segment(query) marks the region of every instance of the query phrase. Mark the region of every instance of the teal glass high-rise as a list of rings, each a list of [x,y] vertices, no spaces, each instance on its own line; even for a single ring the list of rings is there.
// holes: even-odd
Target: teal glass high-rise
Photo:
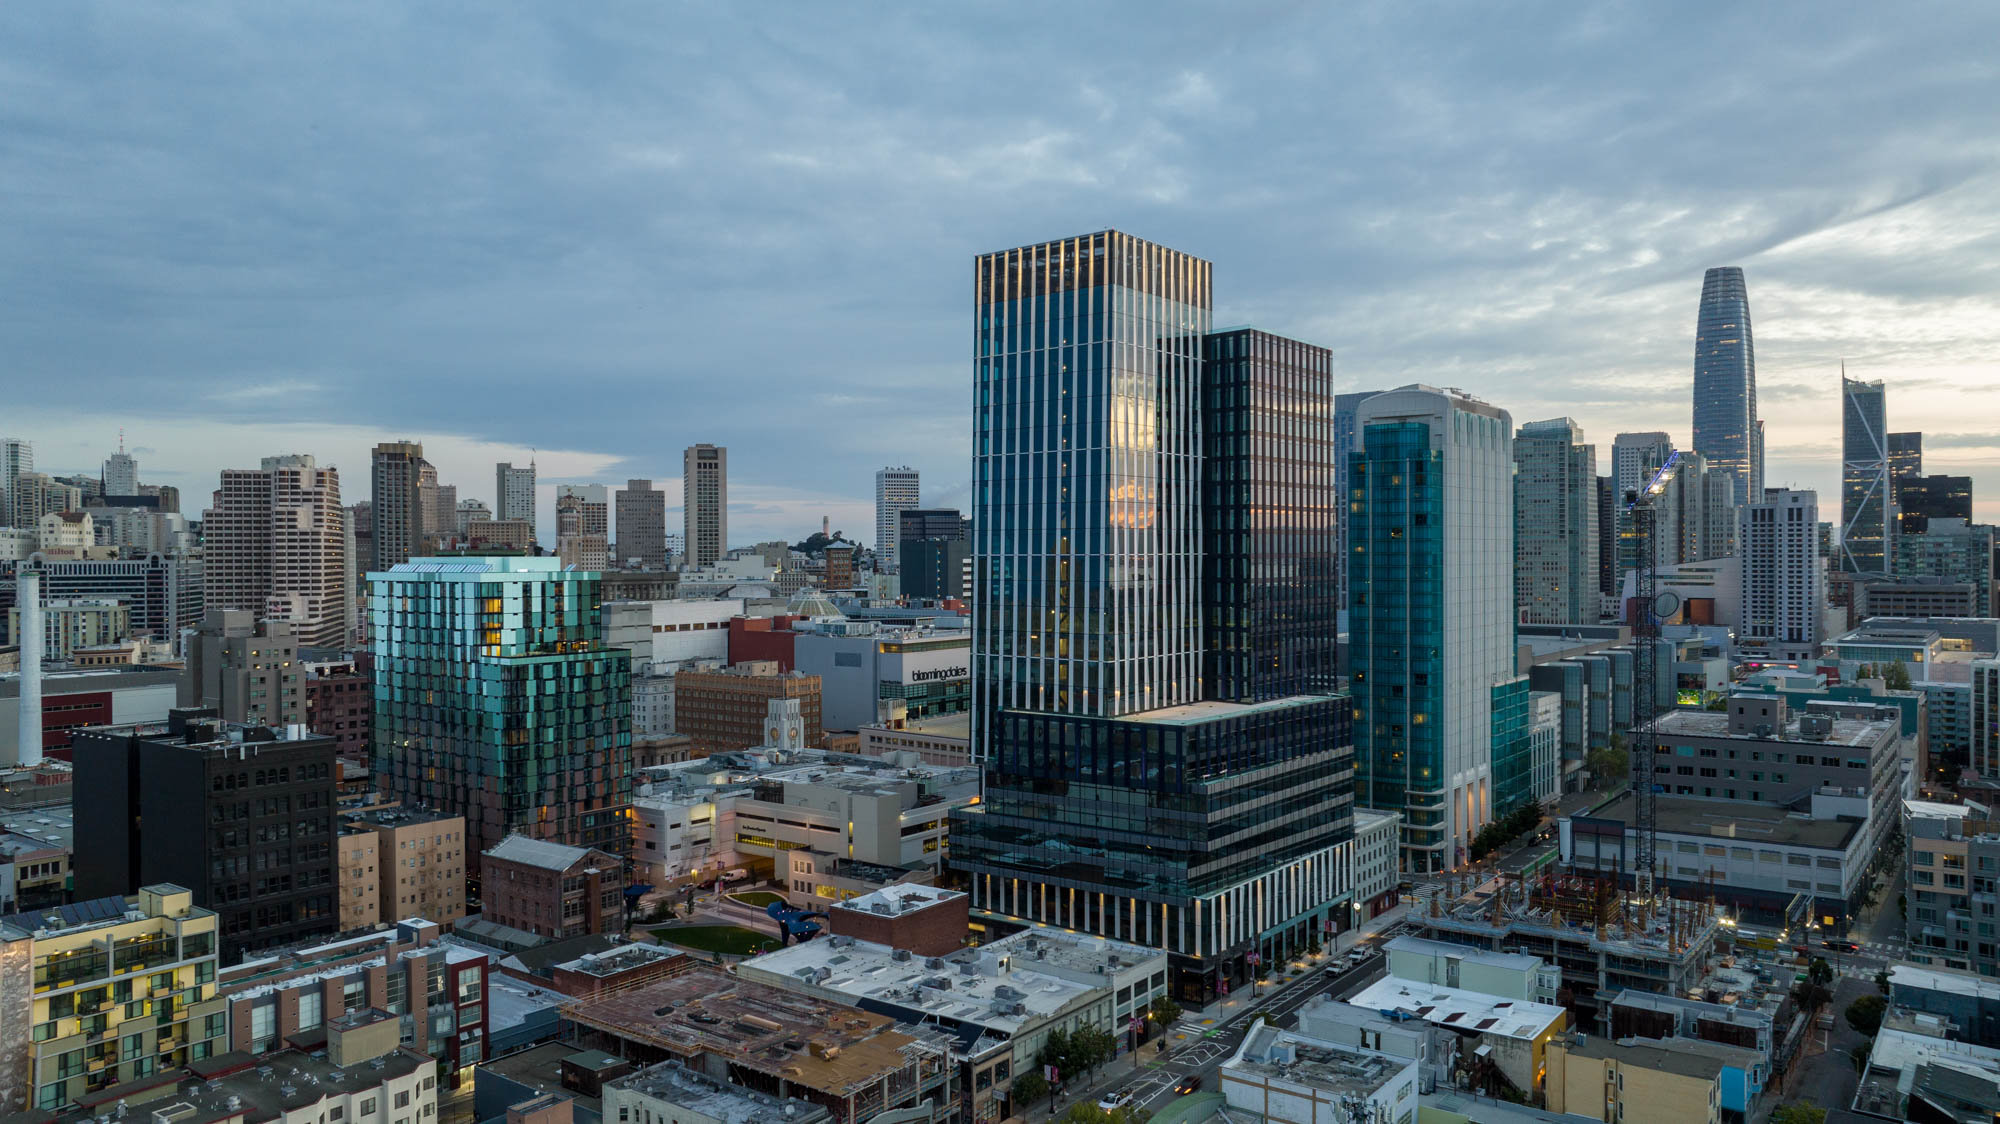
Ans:
[[[479,854],[512,832],[628,855],[632,780],[630,663],[626,651],[605,646],[599,573],[564,569],[554,557],[417,558],[368,576],[373,663],[373,772],[386,795],[466,818],[468,871],[475,869]]]

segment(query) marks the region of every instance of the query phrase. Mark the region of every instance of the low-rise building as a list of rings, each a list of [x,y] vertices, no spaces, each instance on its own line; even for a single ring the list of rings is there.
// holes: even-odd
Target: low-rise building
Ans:
[[[1970,1043],[2000,1048],[2000,980],[1967,972],[1893,963],[1888,969],[1890,979],[1889,1000],[1892,1007],[1939,1016],[1949,1020]]]
[[[663,1121],[690,1124],[829,1124],[833,1115],[823,1106],[800,1098],[776,1096],[712,1077],[678,1062],[669,1061],[610,1081],[601,1090],[604,1119],[634,1124]]]
[[[815,620],[800,630],[794,641],[795,668],[821,682],[823,723],[827,730],[853,731],[882,719],[891,704],[908,718],[921,719],[941,715],[967,713],[970,703],[971,631],[922,625],[900,626],[869,620]]]
[[[1855,1112],[1896,1121],[1989,1121],[2000,1117],[2000,1050],[1948,1038],[1954,1028],[1932,1015],[1914,1015],[1891,1010],[1873,1041],[1852,1105]]]
[[[590,953],[550,965],[549,983],[552,988],[574,999],[587,999],[604,992],[618,991],[658,980],[670,978],[693,970],[695,962],[688,954],[650,945],[632,943]]]
[[[1569,1013],[1561,1006],[1494,996],[1438,984],[1419,983],[1390,976],[1378,980],[1346,1000],[1350,1005],[1397,1018],[1416,1018],[1459,1036],[1459,1075],[1479,1087],[1486,1087],[1478,1070],[1488,1064],[1518,1093],[1529,1097],[1541,1089],[1548,1044],[1569,1027]]]
[[[58,905],[68,900],[73,858],[73,830],[70,806],[65,804],[34,806],[17,809],[0,807],[0,915]]]
[[[1059,930],[1030,929],[974,949],[963,949],[944,957],[927,957],[904,949],[837,936],[791,946],[738,964],[738,977],[890,1016],[902,1022],[942,1027],[965,1042],[1005,1043],[1016,1075],[1031,1065],[1051,1034],[1089,1027],[1144,1040],[1159,1029],[1148,1022],[1151,1000],[1166,993],[1166,952]],[[1004,1096],[1011,1084],[1003,1072],[988,1080],[975,1078],[974,1089]],[[987,1068],[1004,1059],[986,1059]]]
[[[1348,1124],[1352,1121],[1379,1121],[1385,1124],[1412,1124],[1418,1118],[1418,1063],[1384,1053],[1355,1048],[1285,1030],[1267,1023],[1253,1027],[1232,1057],[1218,1067],[1217,1078],[1227,1106],[1265,1120],[1287,1124]]]
[[[1562,986],[1561,972],[1537,956],[1520,953],[1501,952],[1409,936],[1397,936],[1385,944],[1387,971],[1391,977],[1418,983],[1437,984],[1503,998],[1555,1004]]]
[[[1705,1042],[1752,1051],[1762,1059],[1761,1068],[1746,1073],[1746,1079],[1760,1089],[1770,1078],[1780,1045],[1775,1018],[1770,1011],[1740,1004],[1711,1003],[1682,996],[1627,990],[1611,998],[1608,1005],[1610,1034],[1615,1038],[1682,1039]]]
[[[223,1004],[216,996],[218,938],[216,914],[195,905],[192,892],[174,884],[144,886],[134,898],[115,896],[0,918],[0,990],[6,1009],[0,1020],[0,1113],[34,1109],[57,1112],[123,1082],[148,1078],[227,1051]]]
[[[901,1120],[941,1122],[959,1118],[957,1040],[936,1027],[900,1026],[891,1017],[731,976],[705,967],[687,974],[570,1004],[563,1014],[581,1031],[581,1046],[606,1049],[643,1067],[671,1060],[707,1073],[727,1073],[736,1085],[775,1096],[806,1100],[827,1109],[834,1124],[863,1124],[891,1111]]]
[[[958,768],[970,764],[970,714],[965,712],[949,713],[922,718],[909,718],[906,713],[899,717],[893,712],[888,721],[863,725],[859,730],[858,753],[864,756],[884,756],[898,752],[914,752],[924,764]]]
[[[748,749],[769,744],[766,719],[772,700],[797,699],[804,724],[804,745],[819,746],[823,740],[821,683],[818,677],[795,671],[780,672],[775,661],[756,661],[710,670],[684,668],[676,674],[674,686],[675,726],[673,731],[692,737],[697,754]]]
[[[126,640],[131,634],[130,609],[114,599],[59,599],[44,601],[44,659],[66,661],[74,658],[77,652]],[[20,643],[20,608],[8,609],[7,635],[14,644]]]
[[[341,759],[364,764],[369,760],[373,707],[371,654],[365,651],[351,654],[333,653],[322,655],[301,653],[305,682],[305,723],[315,732],[334,738]]]
[[[341,1018],[373,1011],[391,1015],[388,1042],[437,1059],[452,1087],[458,1087],[486,1055],[486,982],[490,959],[481,951],[440,940],[440,928],[427,920],[411,918],[382,931],[332,942],[288,948],[229,968],[219,975],[217,995],[225,1006],[229,1049],[255,1055],[311,1044],[319,1033],[330,1035]]]
[[[285,1051],[255,1059],[233,1054],[191,1064],[184,1073],[164,1076],[147,1088],[125,1090],[115,1103],[87,1104],[56,1119],[62,1124],[82,1124],[119,1115],[129,1105],[135,1118],[216,1124],[299,1124],[322,1120],[356,1124],[419,1124],[436,1120],[437,1078],[431,1057],[395,1046],[394,1020],[368,1011],[329,1027],[325,1048]]]
[[[896,885],[826,905],[828,933],[929,957],[940,957],[954,953],[965,945],[969,922],[969,897],[962,892],[927,886]]]
[[[381,922],[381,882],[380,835],[364,827],[347,826],[344,822],[336,839],[336,888],[339,932],[352,932],[373,927]]]
[[[1560,1037],[1548,1045],[1547,1106],[1553,1111],[1587,1115],[1610,1124],[1722,1124],[1720,1059],[1669,1049],[1638,1039],[1618,1041],[1596,1036]]]
[[[553,940],[622,927],[625,881],[622,860],[605,852],[512,834],[483,854],[482,892],[483,920],[514,928]]]
[[[1358,922],[1377,916],[1398,904],[1400,900],[1399,846],[1401,813],[1356,808],[1353,813],[1354,848],[1354,899]]]

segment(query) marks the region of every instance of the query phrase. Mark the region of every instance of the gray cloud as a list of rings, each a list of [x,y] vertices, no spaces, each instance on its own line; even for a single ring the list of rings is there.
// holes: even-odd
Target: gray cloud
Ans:
[[[1969,5],[1899,22],[1807,4],[1630,6],[1571,13],[1266,4],[880,9],[607,5],[518,9],[193,3],[166,9],[15,5],[0,13],[0,180],[13,220],[0,226],[1,337],[9,400],[38,410],[45,463],[94,466],[122,423],[135,434],[194,415],[240,423],[234,446],[141,470],[185,473],[188,487],[262,453],[257,424],[283,422],[598,453],[609,479],[678,476],[680,447],[702,439],[730,445],[734,478],[761,491],[741,534],[794,537],[823,510],[862,511],[879,464],[914,463],[937,495],[962,496],[969,452],[969,263],[974,252],[1114,225],[1215,260],[1220,323],[1253,322],[1333,347],[1347,386],[1421,380],[1465,385],[1525,419],[1571,413],[1602,443],[1623,428],[1686,431],[1693,314],[1703,267],[1746,267],[1771,418],[1773,467],[1832,496],[1838,464],[1817,452],[1838,428],[1837,362],[1894,382],[1896,426],[1954,425],[1967,387],[1990,385],[2000,332],[2000,208],[1992,121],[2000,11]],[[461,494],[485,495],[490,472],[464,471]]]

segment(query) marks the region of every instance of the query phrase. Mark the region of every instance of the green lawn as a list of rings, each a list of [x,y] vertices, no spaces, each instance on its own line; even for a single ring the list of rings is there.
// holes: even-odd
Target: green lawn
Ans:
[[[781,894],[767,891],[746,891],[727,895],[732,900],[751,907],[761,909],[775,902],[781,902],[785,901]]]
[[[780,940],[774,933],[766,934],[731,925],[696,925],[698,926],[658,927],[651,930],[656,940],[694,950],[746,956],[756,954],[765,944],[776,949]]]

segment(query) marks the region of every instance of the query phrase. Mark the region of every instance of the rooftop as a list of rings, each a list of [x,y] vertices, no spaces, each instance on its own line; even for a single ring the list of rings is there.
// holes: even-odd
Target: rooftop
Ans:
[[[1110,985],[1113,974],[1164,954],[1098,938],[1028,930],[975,949],[960,950],[947,957],[924,957],[891,947],[841,936],[794,945],[737,966],[739,974],[785,986],[842,994],[867,1009],[921,1012],[921,1018],[960,1030],[962,1038],[974,1038],[980,1030],[1008,1038],[1093,998]]]
[[[589,849],[513,834],[482,853],[489,858],[552,870],[563,871],[588,860],[592,853]]]
[[[1301,706],[1324,704],[1328,699],[1324,696],[1299,695],[1246,703],[1217,700],[1205,700],[1125,715],[1121,720],[1127,722],[1176,726],[1193,726],[1224,719],[1271,713]]]
[[[837,908],[886,916],[900,916],[936,905],[956,898],[963,899],[967,896],[960,892],[916,884],[892,884],[871,892],[838,903]]]
[[[606,978],[641,967],[661,962],[687,958],[685,954],[652,945],[632,943],[601,952],[587,953],[575,959],[553,965],[554,968],[600,978]]]
[[[1797,712],[1788,717],[1784,729],[1766,737],[1746,733],[1734,734],[1729,730],[1731,716],[1727,712],[1690,709],[1676,709],[1660,716],[1655,727],[1661,737],[1703,737],[1767,743],[1869,747],[1876,745],[1885,737],[1896,737],[1899,732],[1899,721],[1888,718],[1866,720],[1843,716],[1830,716],[1830,731],[1825,738],[1809,738],[1800,735]]]
[[[1223,1064],[1224,1070],[1254,1076],[1267,1082],[1275,1079],[1335,1095],[1374,1096],[1405,1070],[1415,1065],[1413,1061],[1340,1045],[1288,1031],[1267,1023],[1256,1026],[1245,1038],[1236,1055]]]
[[[19,940],[31,937],[40,938],[120,925],[149,919],[139,900],[118,896],[108,896],[72,904],[25,911],[0,917],[0,939]],[[188,895],[192,901],[191,891],[173,884],[162,883],[140,888],[142,893],[149,892],[165,895]],[[173,915],[177,919],[212,917],[211,911],[190,904],[183,912]]]
[[[1913,1092],[1944,1088],[1950,1098],[1984,1103],[1986,1110],[1976,1118],[1990,1121],[2000,1104],[2000,1050],[1884,1026],[1875,1038],[1855,1102],[1856,1110],[1897,1118],[1907,1116],[1902,1110]]]
[[[771,1095],[739,1085],[723,1083],[676,1062],[665,1062],[611,1081],[605,1089],[623,1090],[647,1096],[725,1124],[816,1124],[831,1117],[826,1108],[808,1101]]]
[[[181,1082],[177,1092],[148,1102],[152,1119],[182,1122],[217,1120],[240,1116],[249,1124],[300,1114],[330,1097],[341,1097],[436,1066],[431,1057],[402,1047],[374,1059],[346,1067],[335,1066],[324,1054],[289,1050],[241,1060],[255,1064],[203,1080],[199,1075]]]
[[[683,1059],[711,1053],[741,1065],[809,1087],[845,1095],[911,1063],[913,1053],[926,1051],[915,1036],[894,1030],[891,1018],[700,968],[676,977],[570,1004],[563,1013],[570,1021]]]
[[[342,813],[341,818],[348,823],[399,827],[461,818],[455,815],[424,808],[405,806],[396,806],[387,808],[362,810]]]
[[[1712,1080],[1719,1077],[1724,1065],[1723,1061],[1715,1057],[1662,1047],[1650,1039],[1628,1038],[1614,1041],[1599,1035],[1580,1036],[1563,1041],[1564,1049],[1573,1056],[1612,1060],[1623,1066],[1634,1066],[1693,1078]]]
[[[1981,1000],[2000,1001],[2000,980],[1969,973],[1898,963],[1888,968],[1892,993],[1896,987],[1945,992],[1972,994]]]
[[[20,841],[23,851],[31,848],[69,850],[73,842],[73,826],[72,809],[66,805],[51,806],[0,811],[0,854],[11,853],[7,850],[9,838]]]
[[[1681,797],[1658,796],[1655,802],[1660,833],[1845,851],[1864,825],[1854,820],[1811,818],[1775,805]],[[1628,793],[1594,811],[1588,818],[1630,821],[1632,796]]]
[[[1353,1006],[1390,1013],[1405,1011],[1430,1023],[1458,1031],[1530,1040],[1567,1023],[1567,1011],[1560,1006],[1508,999],[1444,986],[1385,977],[1346,1000]]]
[[[1545,965],[1541,957],[1524,953],[1506,953],[1413,936],[1405,935],[1392,938],[1385,946],[1390,953],[1405,953],[1417,955],[1450,957],[1461,961],[1520,971],[1534,971]]]

